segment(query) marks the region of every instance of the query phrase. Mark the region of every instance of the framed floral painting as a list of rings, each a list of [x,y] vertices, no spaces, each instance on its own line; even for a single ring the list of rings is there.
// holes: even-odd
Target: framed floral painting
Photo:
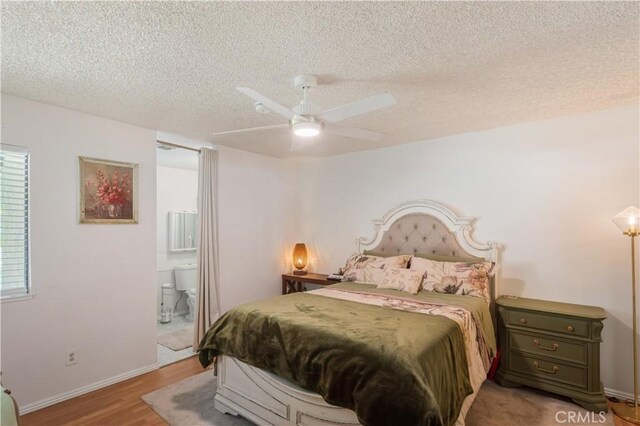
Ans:
[[[137,189],[138,181],[137,177],[138,169],[138,164],[96,159],[84,157],[79,157],[80,173],[80,223],[121,224],[138,223]]]

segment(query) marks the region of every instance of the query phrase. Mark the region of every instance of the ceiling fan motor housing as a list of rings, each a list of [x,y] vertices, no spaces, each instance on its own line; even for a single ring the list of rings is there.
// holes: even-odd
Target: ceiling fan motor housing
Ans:
[[[317,80],[315,76],[311,75],[303,74],[304,75],[299,75],[294,78],[294,87],[297,89],[302,91],[304,96],[300,103],[292,108],[294,112],[298,115],[303,117],[315,115],[316,111],[314,104],[309,100],[307,96],[308,90],[312,88],[317,86]]]
[[[304,89],[309,89],[317,86],[318,85],[316,77],[312,75],[303,74],[295,77],[294,80],[294,88],[301,91]]]
[[[292,108],[295,113],[300,116],[311,116],[315,115],[316,111],[315,105],[309,100],[307,99],[305,100],[300,101],[300,103]]]

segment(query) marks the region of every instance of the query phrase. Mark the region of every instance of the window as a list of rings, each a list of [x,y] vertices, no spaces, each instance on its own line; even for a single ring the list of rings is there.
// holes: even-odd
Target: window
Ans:
[[[8,297],[23,296],[30,293],[29,218],[29,154],[26,148],[2,144],[0,148],[0,285],[0,298]]]

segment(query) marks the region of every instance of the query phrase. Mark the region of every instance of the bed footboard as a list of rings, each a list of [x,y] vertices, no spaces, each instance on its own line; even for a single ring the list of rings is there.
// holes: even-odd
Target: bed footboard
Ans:
[[[221,412],[244,417],[259,425],[359,425],[358,419],[353,411],[327,404],[320,396],[296,386],[289,382],[274,375],[227,356],[220,356],[218,370],[217,391],[215,399],[215,408]]]

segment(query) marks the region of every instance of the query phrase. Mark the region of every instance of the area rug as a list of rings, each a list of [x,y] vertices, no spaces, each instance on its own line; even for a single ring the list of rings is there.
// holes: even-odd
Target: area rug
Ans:
[[[167,347],[175,351],[178,351],[192,346],[193,342],[193,326],[189,326],[184,328],[178,329],[158,336],[158,343],[163,346]]]
[[[610,411],[601,418],[599,414],[589,412],[571,401],[546,393],[527,388],[505,388],[489,381],[485,381],[467,415],[466,426],[538,425],[542,426],[561,425],[599,425],[614,426],[613,416]]]
[[[214,409],[214,399],[216,388],[216,379],[212,369],[142,396],[142,400],[171,426],[197,426],[202,425],[225,426],[242,426],[253,425],[253,423],[239,416],[226,415]]]
[[[614,426],[612,412],[607,413],[602,420],[598,414],[588,412],[572,402],[554,397],[548,394],[525,388],[503,388],[487,380],[483,385],[466,418],[466,426],[501,426],[524,425],[530,426],[577,425],[599,425]],[[210,370],[142,396],[143,401],[147,404],[171,426],[191,426],[202,425],[225,426],[246,426],[254,424],[239,416],[226,415],[215,410],[213,400],[215,395],[216,381],[212,371]]]

